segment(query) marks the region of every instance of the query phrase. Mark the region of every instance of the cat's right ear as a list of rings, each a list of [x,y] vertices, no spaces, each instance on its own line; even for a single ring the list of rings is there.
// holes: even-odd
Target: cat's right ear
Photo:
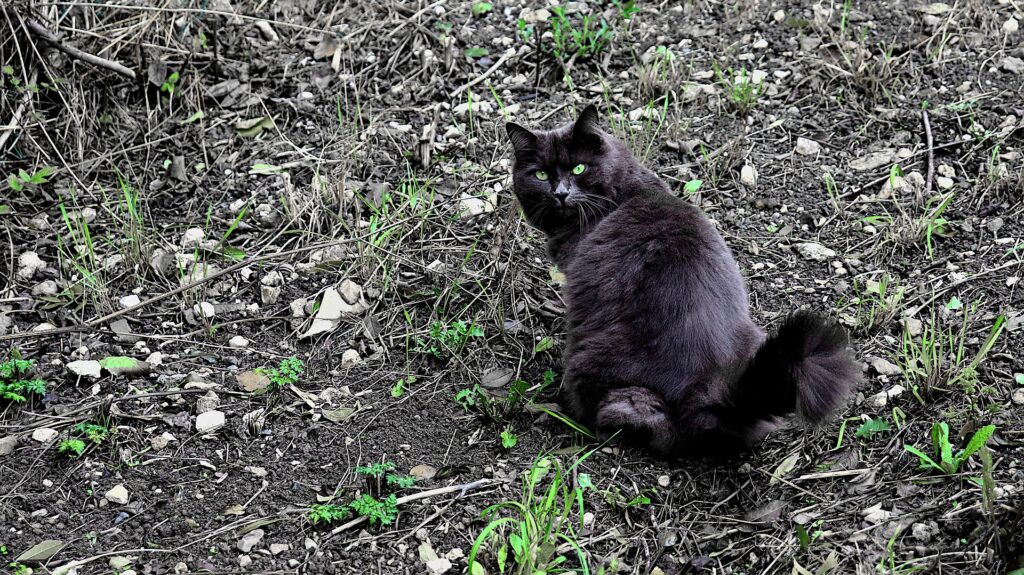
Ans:
[[[537,142],[537,136],[527,129],[513,122],[508,122],[505,127],[508,136],[513,146],[517,159],[535,151]]]

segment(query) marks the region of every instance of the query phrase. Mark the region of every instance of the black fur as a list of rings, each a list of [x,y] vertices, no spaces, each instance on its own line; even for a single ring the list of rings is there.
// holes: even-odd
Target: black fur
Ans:
[[[576,122],[548,131],[532,132],[511,122],[506,127],[515,151],[514,190],[529,222],[547,234],[549,254],[567,276],[568,335],[562,400],[572,416],[605,436],[613,434],[663,455],[694,451],[733,451],[749,447],[777,425],[779,418],[795,412],[817,422],[840,403],[860,373],[846,352],[846,336],[842,329],[808,313],[795,313],[782,323],[776,335],[768,339],[750,317],[746,291],[737,265],[726,243],[698,208],[674,196],[666,184],[635,160],[623,144],[599,129],[597,109],[588,105]],[[572,173],[578,163],[586,166],[581,174]]]

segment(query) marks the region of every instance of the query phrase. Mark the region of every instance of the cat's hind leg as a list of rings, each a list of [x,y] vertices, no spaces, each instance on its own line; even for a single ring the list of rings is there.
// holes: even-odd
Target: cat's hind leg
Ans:
[[[632,386],[608,390],[597,406],[595,421],[596,430],[601,438],[615,437],[628,444],[642,446],[659,455],[663,456],[672,454],[676,447],[678,435],[668,408],[662,397],[655,391],[642,387]]]

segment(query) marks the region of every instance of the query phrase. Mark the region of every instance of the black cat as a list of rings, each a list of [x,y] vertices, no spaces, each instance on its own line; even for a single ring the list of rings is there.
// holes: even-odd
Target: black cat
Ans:
[[[770,338],[750,318],[747,295],[738,266],[721,236],[698,208],[672,195],[668,186],[633,157],[624,144],[598,129],[596,107],[588,106],[575,122],[549,131],[532,132],[512,122],[505,126],[515,151],[514,190],[529,222],[547,234],[549,254],[565,274],[569,338],[565,354],[563,402],[571,415],[605,437],[613,435],[662,455],[696,452],[721,453],[746,449],[778,425],[781,418],[796,411],[812,423],[820,420],[840,403],[860,374],[846,350],[847,336],[840,327],[803,311],[791,314]]]

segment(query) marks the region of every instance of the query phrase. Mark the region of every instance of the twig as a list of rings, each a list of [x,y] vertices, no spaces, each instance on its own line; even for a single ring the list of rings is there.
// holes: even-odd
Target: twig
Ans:
[[[21,118],[31,98],[32,90],[26,89],[23,94],[21,101],[11,120],[10,124],[0,127],[0,149],[2,151],[11,134],[19,128]],[[35,84],[38,72],[34,69],[30,80],[30,84]]]
[[[504,54],[487,70],[476,78],[453,91],[449,94],[449,98],[454,98],[463,92],[475,86],[487,78],[498,69],[511,57],[515,55],[515,51],[509,51]]]
[[[28,19],[25,23],[31,32],[35,34],[43,40],[72,57],[99,67],[105,68],[126,76],[133,80],[137,77],[134,71],[117,62],[87,53],[68,45],[62,43],[58,37],[40,23],[32,19]]]
[[[401,505],[412,501],[455,492],[460,492],[459,498],[463,496],[468,492],[491,483],[492,479],[480,479],[466,484],[448,486],[421,492],[402,497],[396,500],[396,505]],[[361,516],[350,521],[332,530],[328,535],[330,537],[338,534],[364,522],[368,518]]]
[[[927,164],[927,173],[924,192],[926,198],[931,193],[935,169],[934,162],[933,137],[927,110],[922,109],[922,118],[924,126],[926,138]]]

